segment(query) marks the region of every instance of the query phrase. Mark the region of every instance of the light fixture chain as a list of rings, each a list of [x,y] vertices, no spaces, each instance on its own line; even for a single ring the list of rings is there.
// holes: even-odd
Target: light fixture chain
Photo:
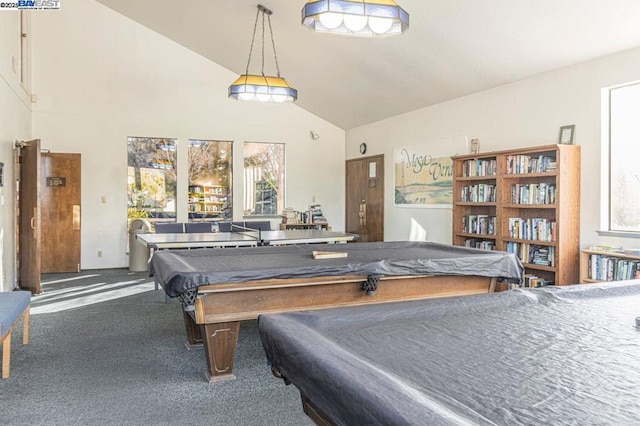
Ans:
[[[245,74],[247,75],[249,74],[249,70],[251,59],[254,43],[258,20],[260,12],[260,10],[258,10],[255,21],[254,26],[250,49],[249,56],[246,68],[246,70]]]
[[[264,38],[265,28],[265,14],[263,10],[262,15],[262,66],[261,70],[262,76],[264,76],[264,72],[265,56],[264,52],[265,48]]]
[[[275,62],[277,73],[277,77],[280,77],[280,71],[277,56],[276,50],[273,33],[271,23],[270,16],[269,14],[268,19],[269,27],[271,39],[274,55]]]

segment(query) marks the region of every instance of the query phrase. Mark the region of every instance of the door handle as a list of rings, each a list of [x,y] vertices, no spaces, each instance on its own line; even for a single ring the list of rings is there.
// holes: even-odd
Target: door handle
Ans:
[[[32,217],[30,221],[30,225],[33,231],[34,230],[36,229],[36,218],[34,217]]]

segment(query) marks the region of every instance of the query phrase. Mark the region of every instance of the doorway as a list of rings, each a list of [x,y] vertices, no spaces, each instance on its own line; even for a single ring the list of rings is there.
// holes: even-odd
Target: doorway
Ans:
[[[40,140],[18,142],[15,159],[16,173],[16,230],[17,274],[19,287],[35,294],[41,294],[40,273],[80,272],[80,205],[81,159],[80,154],[41,153],[41,145]]]
[[[361,242],[383,241],[384,237],[384,155],[379,155],[359,159],[347,160],[346,165],[346,232],[359,234]]]

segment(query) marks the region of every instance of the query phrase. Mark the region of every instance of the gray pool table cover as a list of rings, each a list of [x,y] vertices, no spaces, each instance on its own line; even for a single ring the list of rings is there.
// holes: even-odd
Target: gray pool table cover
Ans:
[[[640,280],[616,284],[596,284],[516,290],[501,293],[262,316],[258,320],[261,339],[270,363],[336,422],[347,425],[640,425],[640,330],[635,327],[635,318],[640,316]]]
[[[502,252],[488,251],[428,242],[377,242],[373,243],[318,244],[247,248],[180,250],[155,251],[150,263],[150,273],[169,296],[176,296],[203,285],[244,282],[253,280],[350,275],[476,275],[488,277],[498,277],[507,281],[520,282],[523,272],[522,264],[515,255]],[[313,259],[312,250],[347,252],[349,257],[318,260]]]

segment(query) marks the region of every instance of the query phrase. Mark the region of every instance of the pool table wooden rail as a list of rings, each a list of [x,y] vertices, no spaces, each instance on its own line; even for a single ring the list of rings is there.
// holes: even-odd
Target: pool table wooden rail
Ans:
[[[375,293],[367,294],[363,289],[363,282],[367,281],[367,276],[356,275],[308,278],[274,279],[202,286],[198,287],[198,294],[194,304],[194,310],[184,314],[188,340],[187,347],[204,343],[208,367],[206,375],[210,382],[234,379],[233,368],[240,321],[255,319],[261,314],[268,314],[404,301],[453,296],[480,294],[495,291],[496,278],[473,276],[437,276],[433,275],[415,276],[381,276]]]

